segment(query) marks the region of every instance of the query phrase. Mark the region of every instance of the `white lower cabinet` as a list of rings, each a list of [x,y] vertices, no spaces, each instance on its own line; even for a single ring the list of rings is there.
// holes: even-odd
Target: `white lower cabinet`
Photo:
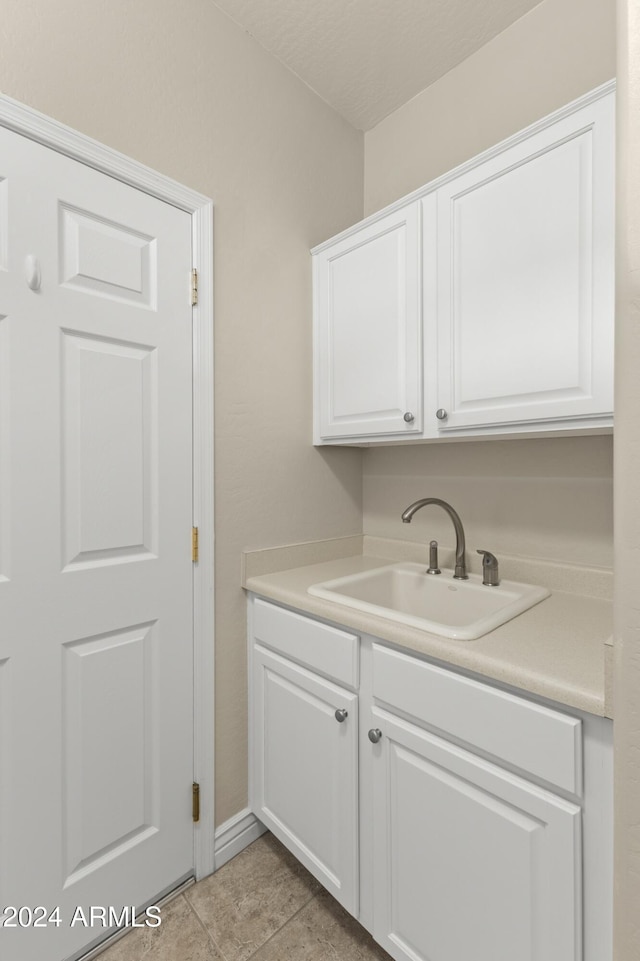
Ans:
[[[358,911],[358,846],[357,842],[358,804],[357,754],[358,750],[358,699],[356,695],[323,678],[259,647],[253,651],[253,678],[255,758],[254,781],[254,811],[260,819],[301,861],[344,907],[355,915]]]
[[[252,597],[249,616],[251,672],[251,809],[397,961],[608,961],[611,957],[611,723],[575,712],[558,711],[382,644],[365,635],[359,641],[359,663],[352,657],[359,640],[356,635]],[[336,656],[341,643],[349,656]]]
[[[394,958],[427,961],[565,961],[580,958],[580,808],[386,712],[373,710],[374,723],[383,736],[373,750],[374,882],[374,937]]]

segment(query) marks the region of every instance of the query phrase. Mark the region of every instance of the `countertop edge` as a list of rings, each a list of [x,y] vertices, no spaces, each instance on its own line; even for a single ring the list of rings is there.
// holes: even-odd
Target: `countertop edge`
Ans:
[[[453,641],[413,628],[406,627],[379,616],[358,611],[308,594],[302,586],[287,587],[287,580],[294,579],[305,584],[306,571],[314,579],[316,564],[244,579],[243,587],[249,592],[325,621],[376,637],[392,645],[433,659],[443,664],[462,669],[559,704],[601,717],[612,717],[612,698],[608,696],[610,685],[610,657],[606,657],[606,644],[611,630],[604,631],[601,642],[591,640],[592,647],[599,643],[602,682],[587,687],[553,674],[552,670],[537,670],[525,665],[518,665],[517,655],[512,659],[478,649],[481,641],[490,643],[501,632],[501,641],[509,634],[509,625],[504,625],[477,641]],[[570,611],[573,605],[609,602],[555,591],[556,603]],[[536,633],[535,621],[529,617],[530,628],[522,627],[535,608],[517,618],[518,628],[510,631],[514,636],[513,644]],[[373,567],[390,562],[385,559],[354,555],[341,561]]]

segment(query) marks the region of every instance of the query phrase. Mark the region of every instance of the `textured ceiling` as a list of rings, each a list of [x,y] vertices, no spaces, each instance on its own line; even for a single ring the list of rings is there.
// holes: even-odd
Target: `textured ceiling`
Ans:
[[[538,4],[542,0],[215,0],[217,5],[358,129],[367,130],[432,83]]]

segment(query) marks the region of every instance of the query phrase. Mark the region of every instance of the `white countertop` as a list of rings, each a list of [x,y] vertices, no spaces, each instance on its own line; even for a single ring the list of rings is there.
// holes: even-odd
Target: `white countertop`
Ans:
[[[369,634],[405,648],[569,706],[600,716],[612,716],[610,697],[605,697],[605,649],[612,632],[612,603],[607,599],[552,589],[550,596],[519,616],[478,639],[470,641],[452,640],[310,595],[307,589],[313,584],[385,565],[397,558],[355,554],[269,573],[251,574],[251,564],[243,564],[243,587],[260,596],[357,631]],[[285,547],[283,556],[291,561],[296,553]]]

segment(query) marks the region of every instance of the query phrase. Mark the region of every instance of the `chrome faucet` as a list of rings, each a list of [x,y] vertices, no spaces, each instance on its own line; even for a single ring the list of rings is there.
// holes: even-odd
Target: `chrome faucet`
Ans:
[[[458,514],[447,502],[437,498],[423,498],[411,504],[402,514],[402,519],[403,523],[410,523],[415,513],[423,507],[430,505],[435,505],[444,509],[450,517],[453,523],[456,535],[456,553],[454,579],[469,579],[466,572],[465,555],[465,537],[462,523]]]

